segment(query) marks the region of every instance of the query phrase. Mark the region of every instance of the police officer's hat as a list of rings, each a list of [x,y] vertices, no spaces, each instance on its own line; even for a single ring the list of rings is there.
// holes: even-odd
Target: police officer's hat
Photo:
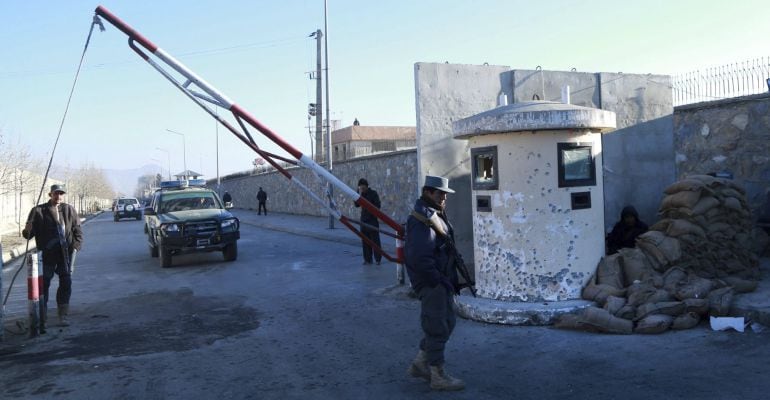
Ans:
[[[447,178],[436,176],[425,176],[425,182],[424,186],[427,187],[436,189],[446,193],[455,193],[455,191],[451,189],[448,185],[449,180]]]
[[[64,184],[55,184],[50,187],[50,192],[48,193],[52,194],[57,192],[66,193],[66,188]]]

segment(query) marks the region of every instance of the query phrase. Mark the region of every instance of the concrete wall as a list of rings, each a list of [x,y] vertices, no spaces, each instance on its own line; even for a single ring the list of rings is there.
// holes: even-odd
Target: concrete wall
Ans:
[[[457,247],[471,264],[473,248],[471,205],[470,154],[467,140],[453,140],[452,122],[495,107],[499,94],[505,94],[512,99],[510,76],[504,73],[511,68],[506,66],[483,66],[429,63],[416,63],[414,67],[416,101],[418,161],[417,177],[419,184],[414,188],[416,196],[423,184],[425,175],[436,175],[450,178],[450,186],[457,192],[447,198],[447,214],[455,229]]]
[[[699,174],[728,171],[733,174],[736,181],[746,188],[748,200],[755,217],[770,218],[770,149],[770,94],[758,95],[677,107],[674,114],[674,138],[676,154],[676,173],[679,179],[691,174]]]
[[[624,205],[635,205],[641,219],[651,225],[658,220],[657,211],[663,196],[662,190],[676,180],[675,174],[673,134],[673,100],[669,76],[602,73],[598,75],[601,88],[601,108],[617,114],[617,130],[603,136],[606,229],[610,229],[619,218]]]
[[[512,70],[505,66],[416,63],[415,68],[417,131],[419,175],[431,174],[448,175],[454,188],[463,190],[449,198],[450,216],[456,226],[458,243],[463,254],[472,254],[471,208],[469,150],[466,143],[452,139],[450,122],[494,108],[499,94],[507,94],[509,101],[529,101],[536,94],[542,97],[544,91],[546,100],[560,100],[562,85],[570,85],[572,104],[612,110],[617,114],[618,131],[603,135],[605,203],[605,230],[610,229],[617,219],[623,206],[633,204],[639,210],[641,218],[651,224],[657,220],[657,209],[660,203],[662,190],[675,179],[672,114],[673,110],[669,76],[522,70]]]
[[[381,209],[397,222],[405,222],[415,199],[416,175],[416,149],[358,158],[354,160],[336,162],[333,167],[333,174],[352,188],[356,188],[358,180],[363,177],[367,179],[371,189],[378,191],[382,204]],[[256,193],[260,186],[268,193],[268,200],[266,205],[268,212],[279,212],[295,214],[325,216],[329,213],[279,172],[272,172],[263,174],[232,179],[222,180],[221,193],[227,191],[232,195],[235,208],[257,209]],[[319,197],[326,199],[325,188],[310,170],[296,167],[289,170],[294,177],[309,187]],[[352,201],[335,190],[335,202],[342,213],[356,219],[360,216],[360,209],[354,207]],[[337,222],[336,227],[346,228]],[[210,186],[214,186],[215,182],[210,182]]]

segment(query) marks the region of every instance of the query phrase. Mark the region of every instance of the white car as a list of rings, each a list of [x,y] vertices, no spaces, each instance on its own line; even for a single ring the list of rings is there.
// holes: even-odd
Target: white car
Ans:
[[[114,200],[113,205],[113,218],[116,223],[122,218],[133,218],[137,220],[141,220],[142,216],[142,212],[139,201],[135,198],[119,198]]]

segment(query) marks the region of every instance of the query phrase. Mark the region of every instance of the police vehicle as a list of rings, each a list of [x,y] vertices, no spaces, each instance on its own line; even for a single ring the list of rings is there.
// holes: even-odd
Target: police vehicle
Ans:
[[[233,261],[237,259],[237,241],[240,237],[239,220],[226,209],[216,192],[205,187],[205,179],[169,181],[162,182],[159,189],[155,191],[150,204],[144,211],[145,219],[145,228],[151,257],[158,257],[162,267],[171,267],[173,256],[187,253],[221,251],[226,261]]]

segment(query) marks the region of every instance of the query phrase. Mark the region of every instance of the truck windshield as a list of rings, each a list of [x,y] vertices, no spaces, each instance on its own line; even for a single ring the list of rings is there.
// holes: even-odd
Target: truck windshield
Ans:
[[[177,193],[164,193],[161,198],[160,213],[204,209],[222,209],[221,205],[218,199],[213,193],[190,193],[181,192]]]

